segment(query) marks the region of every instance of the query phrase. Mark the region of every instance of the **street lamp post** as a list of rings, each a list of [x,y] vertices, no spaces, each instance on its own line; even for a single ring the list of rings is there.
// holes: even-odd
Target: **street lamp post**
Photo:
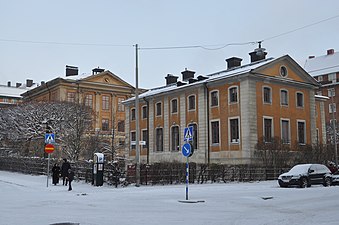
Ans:
[[[335,157],[336,168],[338,168],[338,161],[337,144],[336,123],[334,107],[334,102],[333,97],[335,93],[335,91],[333,87],[331,90],[331,99],[332,107],[331,105],[332,113],[332,121],[333,131],[334,141]]]
[[[140,155],[139,136],[139,98],[138,93],[139,95],[138,84],[138,44],[135,45],[136,56],[136,60],[135,79],[136,84],[135,89],[135,114],[136,121],[135,119],[136,125],[136,158],[135,156],[136,164],[136,186],[139,187],[140,185]]]

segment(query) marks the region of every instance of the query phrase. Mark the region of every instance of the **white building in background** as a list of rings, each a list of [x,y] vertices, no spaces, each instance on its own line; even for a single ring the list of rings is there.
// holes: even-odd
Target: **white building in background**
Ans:
[[[27,78],[25,86],[20,83],[16,83],[16,85],[14,86],[12,86],[10,81],[8,81],[7,85],[0,85],[0,107],[4,107],[18,104],[18,103],[22,102],[22,98],[21,94],[31,89],[36,87],[36,86],[33,82],[33,80],[28,79]]]

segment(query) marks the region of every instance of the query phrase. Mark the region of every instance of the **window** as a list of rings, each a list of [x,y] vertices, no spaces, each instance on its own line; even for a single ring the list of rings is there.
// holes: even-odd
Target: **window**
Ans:
[[[3,102],[8,103],[8,98],[3,98]]]
[[[304,107],[304,98],[303,93],[298,92],[296,96],[297,99],[296,100],[297,107]]]
[[[188,110],[195,110],[195,95],[192,95],[188,97]]]
[[[264,103],[270,103],[268,104],[272,103],[272,101],[271,88],[269,87],[264,87],[263,90],[263,97]]]
[[[335,97],[335,89],[333,88],[329,89],[328,90],[328,97]]]
[[[147,106],[143,106],[142,109],[142,119],[146,119],[148,117],[147,112]]]
[[[317,80],[320,82],[324,81],[323,80],[323,76],[321,75],[317,77]]]
[[[137,132],[133,131],[131,133],[131,149],[136,149],[136,133]]]
[[[156,131],[156,151],[163,151],[163,129],[161,128],[157,128]]]
[[[281,136],[282,142],[286,144],[290,143],[290,135],[289,120],[281,120]]]
[[[298,143],[301,144],[305,144],[306,142],[305,138],[306,136],[306,132],[305,134],[306,130],[305,123],[304,121],[299,121],[297,122],[298,136]]]
[[[218,100],[219,102],[218,97],[219,99],[218,95],[218,91],[212,91],[211,94],[211,106],[213,107],[214,106],[218,106]]]
[[[180,146],[178,145],[180,145],[179,140],[180,142],[179,135],[179,127],[177,126],[173,126],[171,129],[171,150],[174,151],[178,151]]]
[[[144,142],[147,144],[143,145],[143,148],[148,148],[148,130],[142,130],[142,141],[146,141]]]
[[[198,137],[198,133],[197,124],[193,123],[191,124],[189,124],[188,127],[193,127],[193,141],[190,143],[192,144],[194,149],[197,149]]]
[[[333,83],[336,83],[336,73],[332,73],[328,74],[328,80]]]
[[[264,142],[270,142],[272,141],[273,133],[273,126],[272,119],[270,118],[264,118]]]
[[[119,146],[124,146],[125,144],[125,139],[123,138],[119,138]]]
[[[85,97],[85,98],[84,102],[85,106],[92,108],[93,104],[93,95],[89,94],[88,93]]]
[[[280,95],[281,99],[281,105],[286,106],[288,106],[288,91],[286,90],[281,90],[281,97]]]
[[[162,107],[161,102],[157,102],[159,103],[156,103],[156,116],[161,116],[162,114]]]
[[[118,121],[118,132],[125,132],[125,122],[123,121]]]
[[[134,121],[136,118],[136,112],[135,108],[132,108],[131,111],[131,121]]]
[[[109,96],[104,95],[103,97],[102,95],[102,109],[105,110],[109,110]]]
[[[173,99],[172,101],[171,99],[171,113],[177,113],[178,111],[178,100],[177,99]]]
[[[109,120],[107,119],[102,119],[102,131],[109,131]]]
[[[335,103],[331,104],[333,103],[329,104],[329,113],[336,113],[336,104]]]
[[[67,101],[70,102],[75,102],[75,92],[68,92],[67,95]]]
[[[123,104],[121,103],[126,99],[119,97],[118,100],[118,110],[119,112],[123,112],[125,109]]]
[[[229,103],[234,103],[238,102],[238,88],[236,87],[232,87],[230,88],[229,89]]]
[[[212,145],[219,144],[219,121],[212,121],[211,124],[211,139]]]
[[[239,143],[239,119],[237,118],[233,119],[230,119],[230,137],[231,143]]]
[[[281,66],[280,69],[280,75],[283,77],[287,77],[288,73],[288,71],[286,67],[285,66]]]

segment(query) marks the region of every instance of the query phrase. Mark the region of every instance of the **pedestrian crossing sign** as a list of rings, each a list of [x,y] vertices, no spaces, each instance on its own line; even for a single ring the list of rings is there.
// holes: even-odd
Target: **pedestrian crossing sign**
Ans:
[[[54,133],[46,133],[45,136],[45,143],[48,144],[55,143],[55,137]]]
[[[192,141],[193,139],[193,126],[191,126],[184,129],[184,140],[185,142]]]

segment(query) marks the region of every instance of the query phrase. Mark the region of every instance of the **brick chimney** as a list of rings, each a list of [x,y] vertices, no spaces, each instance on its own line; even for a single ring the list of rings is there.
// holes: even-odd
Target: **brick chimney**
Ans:
[[[168,85],[173,84],[177,82],[178,77],[171,74],[169,74],[165,77],[166,81],[166,85]]]
[[[20,83],[16,83],[16,88],[20,87],[22,84]]]
[[[33,84],[33,80],[29,79],[26,79],[26,87],[31,87]]]
[[[308,58],[308,59],[312,59],[316,57],[314,55],[310,55]]]
[[[105,71],[105,69],[99,68],[100,67],[92,69],[92,75],[95,75]]]
[[[70,76],[74,76],[78,75],[78,67],[66,65],[66,77]]]
[[[327,55],[333,55],[334,53],[334,49],[328,49],[327,51]]]
[[[9,81],[8,80],[7,87],[11,87],[11,82]]]
[[[194,78],[195,71],[194,73],[194,71],[190,71],[186,69],[188,68],[185,68],[185,71],[181,72],[182,76],[183,76],[182,80],[184,81],[188,81],[189,79]]]
[[[231,57],[231,58],[226,59],[227,65],[227,69],[231,69],[232,68],[241,66],[241,63],[242,59],[240,58],[235,57]]]

